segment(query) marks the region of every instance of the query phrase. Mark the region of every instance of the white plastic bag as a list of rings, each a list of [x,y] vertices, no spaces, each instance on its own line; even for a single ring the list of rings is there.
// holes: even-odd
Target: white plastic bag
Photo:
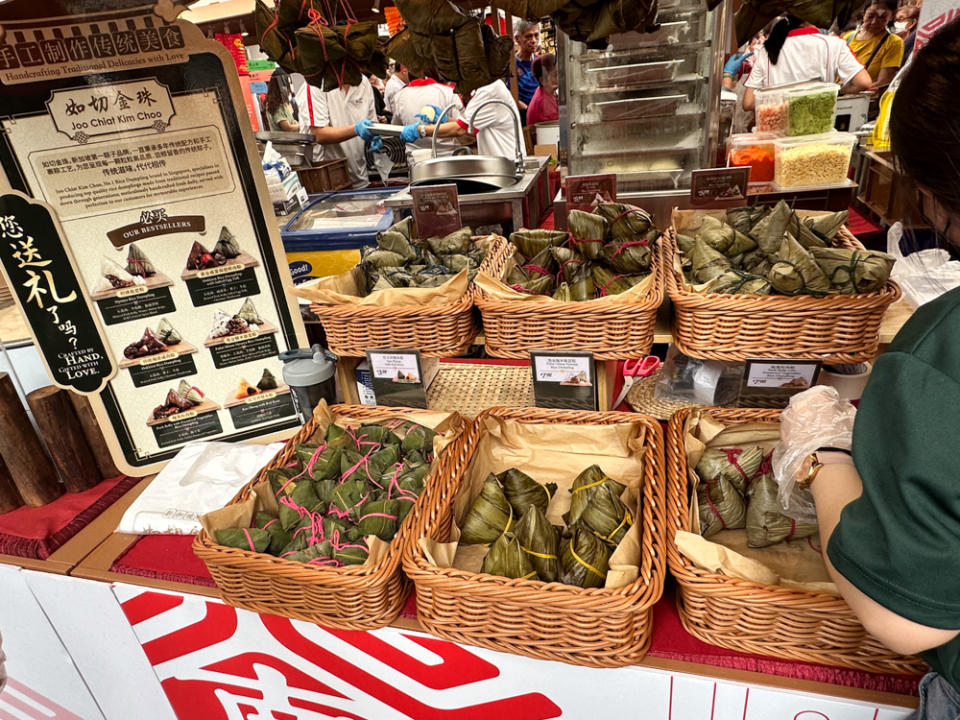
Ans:
[[[126,511],[117,528],[117,532],[135,534],[195,534],[201,530],[200,516],[222,507],[273,458],[282,447],[282,443],[263,445],[249,443],[193,442],[184,446]]]
[[[960,262],[950,259],[950,253],[944,249],[926,249],[911,253],[905,257],[900,250],[900,241],[903,235],[903,223],[897,222],[889,229],[887,237],[887,253],[896,259],[891,276],[902,288],[905,299],[915,308],[920,306],[959,286],[960,286]]]
[[[849,401],[841,400],[836,388],[818,385],[794,396],[780,418],[780,440],[773,453],[772,463],[775,479],[779,487],[778,497],[785,514],[802,522],[817,522],[816,509],[810,491],[796,488],[796,481],[803,463],[810,454],[821,447],[851,448],[856,409]]]

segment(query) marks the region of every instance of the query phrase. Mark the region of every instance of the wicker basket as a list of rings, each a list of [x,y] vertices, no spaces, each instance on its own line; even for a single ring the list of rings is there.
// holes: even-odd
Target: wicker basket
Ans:
[[[588,302],[574,302],[543,304],[489,298],[480,291],[475,301],[482,314],[486,351],[494,357],[526,359],[531,349],[555,350],[562,349],[592,352],[597,360],[630,359],[648,354],[653,344],[656,315],[665,295],[661,257],[664,252],[663,237],[654,246],[651,266],[654,279],[645,297],[635,302],[600,305]],[[507,257],[511,256],[513,246],[509,244]],[[507,267],[505,258],[501,272]],[[499,278],[502,274],[491,274]]]
[[[481,418],[488,417],[510,419],[525,423],[592,424],[643,423],[647,437],[642,501],[643,507],[642,562],[638,581],[619,589],[585,589],[554,583],[509,579],[431,565],[418,543],[409,543],[403,558],[405,572],[415,583],[419,622],[429,631],[446,639],[532,657],[598,667],[615,667],[637,663],[647,651],[651,637],[652,605],[661,597],[664,577],[664,490],[662,432],[656,420],[636,414],[506,408],[487,409],[451,447],[441,461],[438,480],[417,519],[416,537],[431,537],[442,542],[448,540],[453,524],[452,504],[482,435]]]
[[[842,294],[823,297],[801,296],[708,294],[692,292],[674,263],[678,253],[675,238],[675,229],[668,230],[669,254],[664,266],[668,293],[674,307],[673,340],[680,352],[693,357],[725,361],[741,361],[751,358],[787,358],[824,360],[833,363],[857,363],[872,359],[878,354],[880,325],[887,308],[902,295],[899,286],[891,280],[879,291],[863,294]],[[840,228],[837,244],[842,247],[864,248],[846,228]]]
[[[454,302],[426,305],[377,306],[373,305],[312,305],[311,309],[322,323],[330,350],[339,356],[364,357],[368,349],[389,348],[416,348],[423,356],[446,357],[462,354],[469,348],[479,331],[479,327],[473,309],[475,291],[471,289]],[[503,238],[497,238],[480,267],[485,273],[501,274],[508,257],[509,243]]]
[[[416,537],[414,528],[419,524],[416,518],[425,502],[422,495],[389,545],[389,551],[375,567],[349,566],[340,568],[308,566],[267,555],[218,545],[205,530],[196,535],[193,545],[194,552],[206,565],[226,603],[260,613],[280,615],[342,629],[365,630],[386,626],[397,618],[410,592],[410,583],[400,569],[402,551]],[[316,429],[316,421],[311,418],[263,470],[229,504],[236,504],[249,498],[253,487],[265,478],[266,470],[283,466],[293,458],[295,444],[306,441]],[[330,407],[335,414],[360,421],[374,421],[387,415],[400,416],[419,411],[403,408],[340,405]],[[439,461],[435,461],[427,486],[435,482]]]
[[[683,625],[690,634],[706,642],[738,651],[882,673],[922,674],[927,666],[918,658],[901,656],[885,648],[867,632],[843,599],[836,595],[762,584],[700,569],[678,551],[672,537],[677,530],[690,531],[689,516],[690,489],[683,437],[685,423],[693,410],[684,408],[673,415],[668,426],[668,527],[667,552],[670,570],[678,582],[678,612]],[[705,412],[725,423],[776,421],[781,411],[709,408]]]

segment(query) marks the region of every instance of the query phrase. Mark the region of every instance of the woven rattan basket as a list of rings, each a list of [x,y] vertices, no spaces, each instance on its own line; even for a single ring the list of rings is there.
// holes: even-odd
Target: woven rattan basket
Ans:
[[[459,355],[468,349],[480,330],[473,310],[474,292],[471,288],[455,302],[426,305],[377,306],[373,305],[311,305],[311,310],[322,323],[330,350],[339,356],[350,357],[365,357],[367,349],[388,348],[417,348],[423,356],[444,357]],[[509,242],[498,236],[479,269],[496,276],[502,272],[508,257]]]
[[[416,517],[424,503],[423,494],[389,545],[389,551],[375,567],[350,566],[339,568],[309,566],[263,554],[218,545],[204,529],[197,535],[193,544],[194,553],[205,563],[226,603],[256,612],[280,615],[342,629],[365,630],[386,626],[397,618],[409,594],[410,584],[400,569],[402,551],[415,537]],[[264,479],[266,470],[286,465],[293,458],[295,445],[306,441],[316,429],[316,421],[311,419],[284,447],[262,472],[242,489],[230,504],[242,502],[250,496],[253,486]],[[374,421],[387,416],[403,416],[416,411],[404,408],[340,405],[330,407],[336,415],[359,421]],[[435,481],[439,461],[435,461],[427,482],[428,489]]]
[[[891,280],[883,289],[872,293],[830,295],[825,297],[803,296],[705,294],[692,292],[675,264],[678,254],[674,228],[667,231],[668,261],[664,263],[667,291],[673,305],[673,341],[680,351],[692,357],[725,361],[742,361],[749,358],[785,358],[825,360],[834,363],[855,363],[873,359],[878,353],[880,325],[887,308],[901,296],[901,289]],[[855,237],[844,227],[837,234],[837,246],[864,249]]]
[[[588,302],[572,302],[543,304],[493,299],[478,291],[476,303],[482,315],[486,350],[492,356],[506,358],[527,358],[531,349],[555,350],[562,349],[592,352],[597,360],[630,359],[648,354],[653,344],[656,315],[664,296],[664,282],[661,258],[664,253],[663,237],[654,246],[651,266],[654,279],[646,295],[636,302],[598,305]],[[510,244],[503,264],[493,276],[500,278],[514,247]]]
[[[404,571],[415,582],[419,622],[429,631],[446,639],[537,658],[598,667],[614,667],[636,663],[644,656],[651,638],[652,606],[661,596],[665,571],[664,544],[664,490],[662,432],[655,420],[638,414],[507,408],[493,408],[480,415],[473,425],[450,447],[441,460],[438,479],[417,518],[416,536],[448,541],[453,524],[452,504],[483,433],[481,419],[485,417],[512,419],[522,423],[558,423],[574,425],[630,423],[642,422],[645,429],[647,451],[644,462],[642,560],[638,581],[617,589],[585,589],[554,583],[509,579],[432,565],[417,542],[406,545]]]
[[[668,527],[667,550],[670,570],[678,582],[678,612],[683,625],[689,633],[706,642],[742,652],[776,656],[791,660],[854,668],[871,672],[910,674],[922,674],[927,666],[918,658],[901,656],[885,648],[867,632],[842,598],[836,595],[762,584],[700,569],[678,551],[672,537],[677,530],[689,531],[690,486],[683,437],[685,423],[693,410],[684,408],[673,415],[668,426]],[[780,410],[710,409],[704,411],[727,425],[745,422],[777,422]]]

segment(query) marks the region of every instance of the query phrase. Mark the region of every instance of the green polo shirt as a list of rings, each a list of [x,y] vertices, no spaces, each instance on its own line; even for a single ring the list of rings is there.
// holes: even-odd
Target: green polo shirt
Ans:
[[[854,461],[863,483],[863,495],[843,508],[840,522],[829,540],[828,555],[835,568],[865,594],[888,609],[915,622],[940,629],[960,629],[960,289],[954,290],[919,308],[876,363],[858,410],[853,439]],[[960,689],[960,636],[945,645],[925,653],[923,658],[955,688]]]

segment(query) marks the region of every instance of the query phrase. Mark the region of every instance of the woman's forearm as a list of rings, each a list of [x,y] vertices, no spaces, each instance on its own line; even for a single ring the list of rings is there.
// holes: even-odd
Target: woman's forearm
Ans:
[[[830,538],[839,523],[843,508],[862,494],[862,482],[853,464],[833,464],[822,467],[810,488],[816,504],[823,558],[829,573],[844,599],[871,635],[892,650],[905,654],[913,654],[944,644],[958,635],[958,631],[937,629],[915,623],[887,609],[859,590],[834,568],[827,555],[826,549]]]

